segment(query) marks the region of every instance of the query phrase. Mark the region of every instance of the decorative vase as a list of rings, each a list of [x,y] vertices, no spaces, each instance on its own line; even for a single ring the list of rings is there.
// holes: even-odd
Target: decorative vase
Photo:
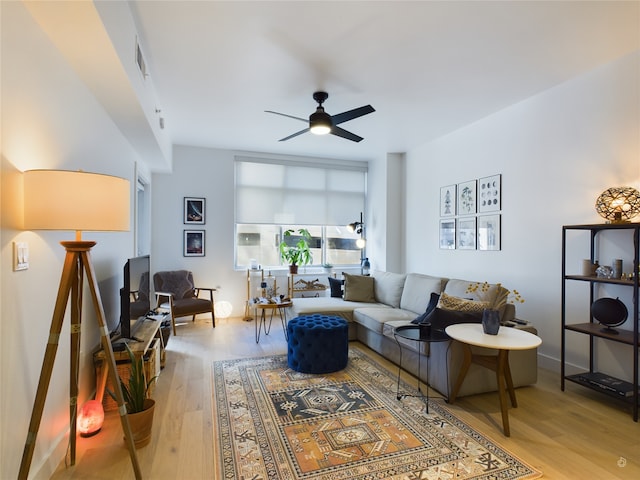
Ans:
[[[297,274],[298,272],[298,265],[289,265],[289,270],[290,274]]]
[[[483,330],[485,334],[493,335],[497,335],[500,327],[500,322],[499,313],[497,310],[489,309],[483,309],[482,322]]]
[[[155,400],[151,399],[145,399],[144,403],[145,409],[140,412],[128,414],[127,415],[131,429],[135,447],[138,448],[148,445],[150,443],[155,405]]]

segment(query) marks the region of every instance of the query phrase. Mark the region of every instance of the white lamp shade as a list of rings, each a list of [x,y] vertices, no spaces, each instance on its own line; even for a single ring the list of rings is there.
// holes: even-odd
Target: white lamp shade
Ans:
[[[43,170],[31,170],[24,172],[24,228],[28,230],[114,231],[128,231],[130,227],[130,185],[128,180],[113,176],[77,171]]]

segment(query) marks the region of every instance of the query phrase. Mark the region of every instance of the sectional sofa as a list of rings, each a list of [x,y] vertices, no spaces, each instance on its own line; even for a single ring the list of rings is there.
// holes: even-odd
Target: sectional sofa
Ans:
[[[401,274],[386,272],[373,272],[373,279],[362,282],[362,277],[345,275],[344,295],[340,296],[334,291],[331,297],[301,298],[294,299],[291,314],[295,316],[316,313],[335,315],[345,318],[349,323],[349,339],[360,341],[395,364],[400,363],[400,347],[394,336],[394,328],[409,324],[427,311],[428,304],[439,297],[438,310],[452,309],[452,305],[446,305],[441,301],[446,298],[447,302],[460,303],[462,309],[483,306],[500,310],[502,328],[525,328],[532,333],[537,333],[532,326],[508,326],[515,318],[515,306],[508,302],[508,291],[498,285],[483,284],[476,282],[438,277],[415,273]],[[463,361],[463,346],[455,341],[425,343],[401,339],[402,349],[402,367],[414,375],[418,374],[418,361],[422,361],[420,377],[448,399]],[[509,358],[514,387],[518,387],[537,383],[537,350],[510,351]],[[497,390],[496,376],[494,372],[473,363],[459,392],[458,397]],[[497,352],[477,347],[472,347],[476,354],[494,354]],[[425,356],[430,356],[427,363]]]

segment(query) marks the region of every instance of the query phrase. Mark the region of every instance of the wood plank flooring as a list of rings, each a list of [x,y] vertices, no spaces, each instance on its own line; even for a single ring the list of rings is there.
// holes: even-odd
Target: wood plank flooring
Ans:
[[[511,438],[503,437],[497,394],[493,393],[460,398],[455,404],[447,406],[454,414],[480,432],[544,473],[544,479],[640,479],[640,424],[633,422],[627,406],[579,386],[568,384],[565,392],[561,392],[559,374],[540,369],[538,385],[517,389],[518,408],[510,410]],[[261,337],[259,345],[255,343],[254,324],[238,318],[217,319],[215,329],[204,318],[178,326],[178,335],[169,339],[165,366],[159,379],[154,395],[157,402],[152,441],[148,446],[138,450],[138,458],[144,478],[156,480],[171,479],[214,479],[211,385],[211,363],[215,360],[261,356],[286,353],[286,344],[279,320],[275,317],[270,335]],[[125,479],[134,478],[129,456],[123,442],[119,418],[113,413],[108,413],[102,432],[91,438],[78,438],[76,466],[67,467],[62,463],[52,478],[56,480],[69,479]],[[398,368],[371,352],[381,362],[396,372]],[[367,348],[356,342],[352,342],[349,348]]]

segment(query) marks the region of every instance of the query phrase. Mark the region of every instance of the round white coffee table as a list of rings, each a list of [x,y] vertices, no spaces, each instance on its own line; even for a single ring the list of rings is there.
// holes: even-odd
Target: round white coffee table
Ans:
[[[531,333],[511,327],[501,326],[497,335],[485,334],[481,324],[466,323],[447,326],[445,330],[450,337],[460,342],[465,346],[463,363],[455,385],[449,398],[449,403],[453,403],[462,384],[472,362],[479,364],[496,372],[503,426],[504,436],[510,436],[508,413],[505,385],[510,397],[512,406],[517,408],[517,403],[508,361],[508,354],[510,350],[526,350],[538,347],[542,342],[539,337]],[[497,350],[499,355],[474,355],[470,346],[478,346]]]

